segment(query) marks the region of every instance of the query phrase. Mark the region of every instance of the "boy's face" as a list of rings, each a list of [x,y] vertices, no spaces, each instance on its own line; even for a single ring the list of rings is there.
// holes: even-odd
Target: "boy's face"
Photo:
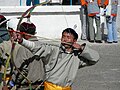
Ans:
[[[75,40],[74,37],[71,33],[64,32],[62,35],[61,40],[62,46],[63,44],[65,48],[69,48],[73,45],[72,44],[76,42],[76,38]]]

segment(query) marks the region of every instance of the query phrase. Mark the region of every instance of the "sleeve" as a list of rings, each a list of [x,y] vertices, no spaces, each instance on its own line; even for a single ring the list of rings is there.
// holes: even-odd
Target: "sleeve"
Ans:
[[[109,0],[105,0],[104,4],[106,7],[109,3]]]
[[[16,56],[15,61],[16,66],[19,67],[20,67],[21,64],[26,60],[34,56],[33,55],[31,52],[29,52],[31,51],[26,48],[22,46],[18,49]],[[21,52],[22,52],[22,53],[21,54]]]
[[[100,57],[98,52],[92,49],[87,46],[86,46],[83,51],[79,56],[80,56],[80,60],[84,62],[85,64],[86,62],[86,66],[87,65],[90,66],[88,65],[93,65],[98,62]]]
[[[103,4],[106,6],[108,5],[109,1],[110,0],[104,0]],[[100,4],[101,6],[102,2],[101,0],[97,0],[99,6]]]
[[[80,0],[82,6],[85,5],[86,5],[86,0]]]
[[[53,50],[52,46],[49,44],[44,43],[39,41],[37,42],[33,42],[23,39],[23,42],[21,44],[30,50],[31,50],[32,53],[37,57],[38,57],[38,61],[40,57],[41,59],[42,57],[43,62],[44,60],[46,64],[49,60],[50,59],[48,59],[51,54]]]
[[[6,53],[9,54],[10,54],[12,45],[10,41],[5,41],[1,43],[0,46],[0,51],[1,55],[5,60],[7,58]]]
[[[101,0],[97,0],[98,5],[101,5]]]
[[[34,49],[35,45],[35,43],[31,41],[24,39],[23,40],[21,44],[23,46],[27,48],[32,51]]]

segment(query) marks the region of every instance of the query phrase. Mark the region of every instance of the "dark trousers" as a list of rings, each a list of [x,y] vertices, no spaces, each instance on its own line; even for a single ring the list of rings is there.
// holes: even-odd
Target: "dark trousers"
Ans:
[[[26,4],[27,6],[31,6],[31,2],[33,6],[37,4],[39,4],[39,0],[26,0]]]
[[[62,5],[70,5],[71,3],[70,2],[71,0],[63,0]],[[72,6],[73,5],[77,5],[78,4],[78,0],[72,0]]]

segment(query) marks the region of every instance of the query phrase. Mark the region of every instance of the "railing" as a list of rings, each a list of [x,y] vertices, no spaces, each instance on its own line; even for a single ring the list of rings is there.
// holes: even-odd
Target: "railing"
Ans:
[[[63,0],[55,0],[58,1],[56,4],[61,5]],[[20,0],[19,4],[20,3],[19,5],[22,6],[22,1],[24,0]],[[70,5],[73,5],[73,0],[70,0]],[[51,0],[51,4],[54,4],[55,3],[54,0]],[[46,1],[44,0],[40,0],[39,2],[41,3],[42,1]],[[47,1],[49,0],[45,0]]]

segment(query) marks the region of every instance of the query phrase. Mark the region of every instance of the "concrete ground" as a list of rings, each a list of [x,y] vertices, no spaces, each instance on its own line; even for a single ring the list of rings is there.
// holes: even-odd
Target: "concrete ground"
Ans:
[[[88,67],[85,67],[79,70],[76,78],[73,85],[73,90],[120,90],[120,40],[119,38],[119,42],[118,44],[112,43],[114,44],[103,43],[99,44],[95,43],[90,43],[86,41],[82,41],[88,44],[87,45],[94,49],[98,51],[100,55],[100,59],[98,63],[96,65]]]
[[[98,44],[94,43],[90,43],[86,41],[81,41],[87,43],[87,45],[94,49],[98,51],[100,55],[100,59],[98,63],[96,65],[88,67],[85,67],[79,70],[76,78],[73,85],[73,90],[120,90],[120,34],[119,37],[119,43],[117,44],[110,44],[104,43]],[[9,1],[7,0],[0,0],[1,3],[0,4],[0,6],[19,6],[20,4],[19,5],[19,0],[13,0],[15,1],[11,0],[12,1],[8,0],[12,3],[7,2]],[[117,24],[118,22],[117,26],[119,30],[120,33],[119,25],[120,19],[119,14],[120,16],[119,12],[120,14],[120,8],[118,8],[118,15]],[[24,1],[24,4],[21,4],[24,6],[25,5],[25,1],[23,0],[21,1]],[[120,1],[119,4],[120,6]]]

